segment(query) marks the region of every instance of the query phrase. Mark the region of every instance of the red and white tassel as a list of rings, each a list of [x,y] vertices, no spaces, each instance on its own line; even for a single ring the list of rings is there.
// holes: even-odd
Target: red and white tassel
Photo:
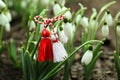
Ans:
[[[59,42],[58,37],[56,33],[54,33],[51,37],[51,38],[53,42],[53,62],[59,62],[64,61],[67,57],[68,56],[66,51],[64,47],[60,41]]]
[[[38,62],[51,61],[53,61],[53,55],[52,42],[50,38],[50,33],[46,28],[44,29],[43,30],[41,34],[42,38],[41,36],[41,40],[39,44],[38,58]]]

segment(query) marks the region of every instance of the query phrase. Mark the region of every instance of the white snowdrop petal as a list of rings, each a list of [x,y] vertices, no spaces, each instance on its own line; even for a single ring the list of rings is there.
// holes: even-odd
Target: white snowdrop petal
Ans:
[[[109,29],[108,25],[103,25],[102,30],[102,34],[104,37],[108,37],[109,35]]]
[[[5,26],[6,23],[10,23],[9,22],[5,14],[1,13],[0,16],[0,21],[1,23],[0,24],[3,26]]]
[[[63,28],[65,34],[68,38],[69,40],[71,38],[72,34],[72,24],[67,22],[67,23],[62,24],[64,25]]]
[[[113,25],[113,21],[112,16],[111,14],[107,14],[106,18],[105,19],[105,20],[107,23],[109,27]]]
[[[24,10],[27,6],[27,1],[23,0],[21,2],[21,6]]]
[[[83,17],[81,21],[81,25],[85,28],[86,27],[88,27],[88,18],[87,17]]]
[[[117,26],[116,29],[117,35],[120,36],[120,26]]]
[[[6,17],[7,17],[9,22],[12,20],[12,17],[10,12],[9,11],[5,13]]]
[[[58,3],[62,5],[63,7],[65,4],[65,0],[58,0]]]
[[[61,10],[61,8],[59,4],[54,4],[53,9],[54,15],[57,15]]]
[[[7,23],[6,25],[5,23],[5,30],[8,32],[10,32],[11,29],[10,24],[11,23]]]
[[[68,39],[63,31],[59,31],[58,34],[59,32],[59,38],[61,42],[66,43],[68,42]]]
[[[49,4],[49,0],[41,0],[41,4],[45,5],[45,6]]]
[[[66,19],[67,17],[68,20],[72,18],[72,15],[70,11],[67,11],[64,15]]]
[[[92,51],[88,50],[84,53],[84,54],[81,60],[82,63],[86,65],[87,65],[92,61],[93,55]]]
[[[3,8],[7,7],[6,6],[6,4],[1,0],[0,1],[0,9]]]
[[[80,24],[80,21],[82,17],[80,13],[79,15],[77,15],[75,22],[76,20],[76,24]]]
[[[31,30],[36,28],[36,25],[34,21],[33,20],[27,23],[30,23],[28,24],[30,28],[30,30]]]

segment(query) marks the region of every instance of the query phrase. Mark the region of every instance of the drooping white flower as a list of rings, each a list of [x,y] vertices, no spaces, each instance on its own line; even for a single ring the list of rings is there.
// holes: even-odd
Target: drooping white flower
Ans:
[[[36,27],[36,25],[34,21],[32,20],[30,21],[28,21],[29,30],[35,29]]]
[[[63,30],[61,31],[59,30],[58,32],[59,36],[59,40],[64,43],[67,43],[68,41],[68,39],[65,34]]]
[[[81,25],[85,28],[89,27],[88,26],[88,18],[84,16],[81,21]]]
[[[120,26],[119,24],[116,28],[117,35],[120,36]]]
[[[81,21],[82,15],[80,14],[78,14],[75,21],[76,21],[76,24],[80,24],[80,19]]]
[[[27,2],[23,0],[22,0],[21,5],[21,6],[24,10],[27,6]]]
[[[58,3],[62,5],[63,7],[65,4],[65,0],[58,0]]]
[[[97,22],[93,19],[90,24],[91,29],[96,29],[98,26],[98,22]]]
[[[105,19],[105,20],[109,27],[113,25],[113,19],[111,14],[109,13],[107,13],[107,15]]]
[[[41,0],[41,4],[46,6],[49,5],[50,0]]]
[[[102,27],[102,34],[104,37],[108,37],[109,35],[109,28],[107,24],[105,23]]]
[[[63,30],[65,34],[68,38],[69,40],[71,38],[72,34],[72,23],[66,22],[68,23],[63,23],[62,27],[63,25]]]
[[[1,13],[0,16],[0,25],[5,26],[5,24],[9,23],[8,19],[5,14]]]
[[[72,15],[70,11],[67,11],[64,15],[66,19],[67,17],[68,20],[72,18]],[[67,9],[66,7],[63,7],[61,11],[63,11]]]
[[[81,60],[82,63],[86,65],[88,65],[92,60],[93,56],[93,52],[91,50],[87,50],[84,54]]]
[[[68,39],[72,39],[73,37],[73,35],[75,31],[75,24],[74,24],[67,22],[68,23],[63,23],[63,25],[62,26],[65,34]]]
[[[0,1],[0,9],[2,9],[6,7],[6,4],[1,0]]]
[[[6,25],[4,26],[6,31],[9,32],[10,32],[11,29],[10,24],[11,23],[6,23],[8,24],[4,24]]]
[[[59,4],[57,2],[55,5],[54,3],[53,9],[54,15],[57,15],[61,10],[61,8]]]
[[[9,23],[12,19],[12,17],[10,12],[8,10],[5,14],[8,19]]]

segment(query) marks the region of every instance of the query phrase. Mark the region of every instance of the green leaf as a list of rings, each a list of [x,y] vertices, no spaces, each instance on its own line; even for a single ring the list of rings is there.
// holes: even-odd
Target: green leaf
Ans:
[[[114,54],[114,60],[117,73],[118,80],[120,80],[120,60],[119,56],[116,52],[115,50],[113,56]]]
[[[42,80],[47,80],[51,74],[55,72],[57,70],[69,59],[81,48],[85,45],[88,44],[96,42],[100,42],[102,41],[95,40],[92,40],[88,41],[84,43],[77,48],[69,55],[67,59],[66,59],[62,62],[57,65],[55,66],[57,67],[55,67],[42,78]]]
[[[102,7],[99,13],[98,12],[97,21],[98,19],[104,10],[105,10],[112,5],[116,3],[116,1],[111,1],[113,2],[110,2]]]
[[[40,14],[40,16],[45,17],[46,17],[46,13],[48,12],[48,9],[43,9]]]
[[[93,51],[93,57],[95,57],[103,44],[104,44],[105,39],[103,39],[101,44],[101,42],[98,42],[94,50]]]
[[[17,53],[15,44],[13,39],[11,39],[10,41],[10,45],[9,47],[7,43],[6,46],[7,44],[7,49],[10,56],[15,66],[17,67],[18,62],[17,61]]]
[[[27,52],[23,49],[22,50],[22,56],[21,54],[22,60],[22,64],[23,68],[22,66],[23,70],[23,76],[24,80],[36,80],[36,77],[35,68],[33,64],[33,62],[30,57],[29,53]]]

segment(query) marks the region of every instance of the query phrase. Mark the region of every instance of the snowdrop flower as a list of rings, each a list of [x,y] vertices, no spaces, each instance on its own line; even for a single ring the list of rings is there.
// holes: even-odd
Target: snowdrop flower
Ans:
[[[46,6],[50,4],[48,3],[51,1],[47,0],[41,0],[41,4]]]
[[[109,33],[109,28],[107,24],[108,23],[104,23],[103,27],[102,28],[102,34],[104,37],[108,37]]]
[[[63,26],[63,30],[65,34],[68,38],[69,40],[71,38],[72,32],[72,23],[66,22],[68,23],[63,23],[62,28]]]
[[[108,13],[107,11],[107,15],[105,19],[105,20],[108,25],[108,26],[112,26],[113,25],[113,21],[112,16],[109,11]]]
[[[10,24],[11,23],[7,23],[6,25],[5,23],[5,30],[8,32],[10,32],[11,29]]]
[[[1,13],[0,16],[0,25],[5,26],[5,24],[9,22],[8,19],[5,14]]]
[[[86,65],[88,65],[92,60],[93,56],[93,52],[91,50],[87,50],[84,54],[81,60],[82,63]]]
[[[80,24],[80,19],[81,21],[82,15],[80,14],[78,14],[75,21],[76,21],[76,24]]]
[[[59,31],[61,30],[58,31],[60,41],[64,43],[67,43],[68,41],[68,39],[65,34],[63,30]]]
[[[29,30],[35,29],[36,27],[36,25],[34,21],[32,20],[30,21],[28,21]]]
[[[1,0],[0,1],[0,9],[2,9],[6,7],[6,4]]]
[[[96,29],[98,26],[98,21],[97,23],[95,19],[93,19],[90,23],[91,30],[92,29]]]
[[[54,16],[55,15],[57,15],[61,10],[61,8],[59,4],[57,3],[55,3],[53,7]]]
[[[70,11],[67,11],[64,15],[66,19],[67,17],[68,20],[72,18],[72,15]],[[61,11],[66,10],[68,8],[64,7],[63,7]]]
[[[81,25],[85,28],[89,27],[88,26],[88,18],[87,17],[83,17],[81,21]]]
[[[27,2],[23,0],[22,0],[21,5],[21,6],[24,10],[27,6]]]
[[[10,12],[8,10],[5,14],[9,22],[12,20],[12,17]]]
[[[58,3],[62,5],[63,7],[65,4],[65,0],[58,0]]]
[[[120,25],[117,25],[116,30],[118,36],[120,36]]]

